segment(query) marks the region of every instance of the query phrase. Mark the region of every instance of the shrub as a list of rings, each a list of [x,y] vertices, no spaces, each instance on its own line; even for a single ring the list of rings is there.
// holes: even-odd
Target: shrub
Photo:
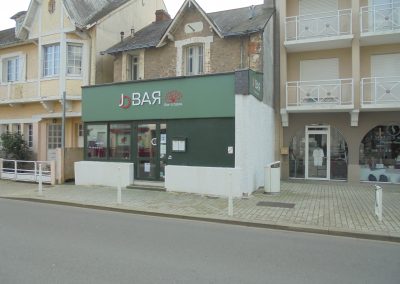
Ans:
[[[31,158],[32,154],[28,146],[26,141],[24,140],[22,135],[18,133],[3,133],[0,138],[2,141],[2,147],[3,145],[2,154],[3,158],[7,159],[20,160],[28,160]]]

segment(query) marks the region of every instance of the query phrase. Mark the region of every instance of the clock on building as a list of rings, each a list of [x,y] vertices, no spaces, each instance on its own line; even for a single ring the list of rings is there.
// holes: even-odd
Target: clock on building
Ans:
[[[203,29],[203,22],[192,22],[194,23],[190,23],[186,24],[184,29],[186,34],[194,33],[199,32],[201,32]]]

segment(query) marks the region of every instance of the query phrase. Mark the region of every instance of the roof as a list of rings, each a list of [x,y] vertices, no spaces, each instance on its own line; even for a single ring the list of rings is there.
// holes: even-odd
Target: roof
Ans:
[[[17,13],[10,18],[11,19],[15,20],[21,17],[21,16],[25,16],[27,12],[28,11],[21,11]]]
[[[92,24],[106,16],[108,14],[130,1],[131,0],[63,0],[65,8],[67,9],[69,15],[78,27],[85,27]]]
[[[145,48],[156,47],[162,37],[170,24],[173,20],[166,20],[164,21],[154,22],[135,33],[133,37],[131,36],[127,37],[121,42],[108,49],[105,53],[116,53],[124,51],[139,49]]]
[[[224,37],[232,36],[236,36],[258,32],[263,30],[274,12],[275,9],[267,8],[263,5],[258,5],[254,7],[253,15],[250,19],[251,12],[249,7],[234,9],[210,13],[206,14],[218,29],[220,34]],[[154,22],[139,31],[133,36],[128,37],[119,43],[106,50],[105,53],[112,54],[120,52],[144,48],[156,47],[160,42],[173,20],[166,20],[168,21]]]
[[[12,28],[10,29],[0,31],[0,47],[6,46],[19,43],[22,43],[23,41],[15,37],[15,28]]]
[[[223,36],[232,36],[244,34],[248,34],[260,31],[264,29],[267,23],[274,12],[275,9],[267,8],[263,5],[256,5],[252,14],[250,7],[239,8],[225,11],[221,11],[207,14],[214,23],[218,28]]]

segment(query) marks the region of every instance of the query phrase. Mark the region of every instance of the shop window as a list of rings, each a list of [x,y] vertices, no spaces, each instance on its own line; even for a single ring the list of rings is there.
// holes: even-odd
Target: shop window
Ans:
[[[109,155],[110,159],[127,160],[131,158],[131,138],[132,132],[130,124],[111,124],[110,127],[110,133],[109,131],[110,140]]]
[[[204,50],[203,45],[195,45],[191,46],[186,47],[186,56],[185,58],[186,62],[185,67],[186,65],[186,75],[190,76],[193,75],[198,75],[203,73],[204,65]]]
[[[381,125],[374,128],[365,135],[361,142],[360,149],[360,181],[382,182],[400,183],[400,124],[391,124],[389,125]]]
[[[87,158],[92,159],[105,159],[107,156],[106,150],[107,150],[108,141],[107,128],[107,124],[99,124],[95,125],[91,124],[87,124],[87,141],[86,148]]]
[[[80,76],[82,73],[82,49],[83,49],[81,44],[68,44],[67,49],[67,75]]]
[[[43,47],[43,76],[45,77],[54,76],[59,74],[60,56],[60,48],[59,44],[56,44],[52,45],[48,45]]]

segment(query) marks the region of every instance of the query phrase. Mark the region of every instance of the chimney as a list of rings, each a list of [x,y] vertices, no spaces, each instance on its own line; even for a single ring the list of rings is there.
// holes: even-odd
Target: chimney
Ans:
[[[123,42],[124,37],[124,33],[122,30],[120,33],[121,38],[121,42]]]
[[[170,20],[171,18],[167,11],[163,10],[156,10],[155,14],[156,16],[156,22],[167,20]]]
[[[264,0],[264,6],[267,8],[275,8],[275,0]]]
[[[131,36],[133,37],[135,33],[135,29],[133,28],[131,28]]]
[[[252,19],[255,15],[255,6],[253,5],[249,7],[249,19]]]

